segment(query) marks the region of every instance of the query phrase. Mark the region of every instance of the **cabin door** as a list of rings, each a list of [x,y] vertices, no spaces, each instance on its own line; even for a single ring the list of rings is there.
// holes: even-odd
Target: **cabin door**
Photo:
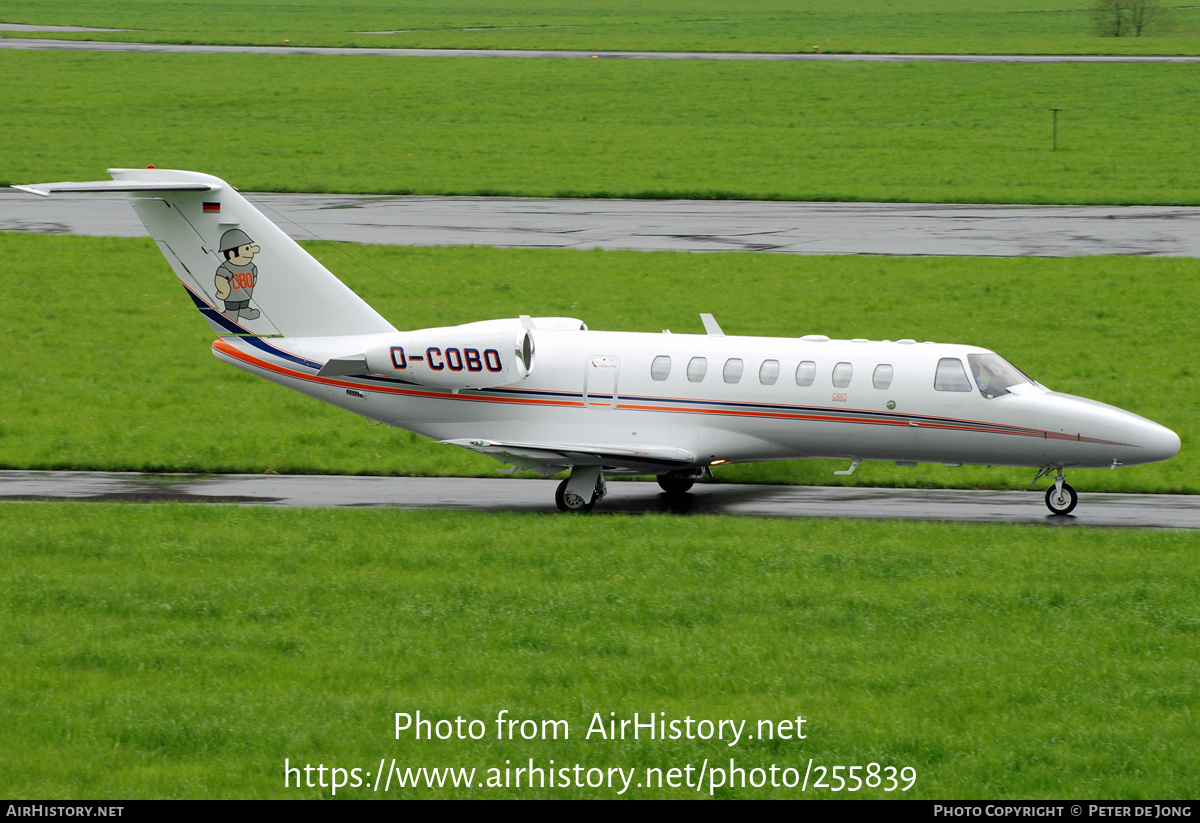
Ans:
[[[619,358],[611,355],[598,355],[588,358],[585,365],[584,386],[584,406],[591,409],[616,409],[618,392]]]

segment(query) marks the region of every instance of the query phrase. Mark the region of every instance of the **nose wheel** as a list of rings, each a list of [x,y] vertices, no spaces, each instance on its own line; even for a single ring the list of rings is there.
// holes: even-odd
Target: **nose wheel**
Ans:
[[[1078,496],[1074,488],[1064,482],[1048,488],[1045,497],[1046,505],[1054,515],[1066,515],[1074,510],[1078,502]]]
[[[1046,492],[1045,501],[1048,508],[1054,515],[1066,515],[1074,510],[1078,502],[1078,496],[1075,490],[1068,484],[1064,482],[1063,467],[1045,467],[1039,471],[1030,485],[1030,489],[1034,488],[1038,480],[1049,475],[1053,471],[1055,475],[1054,483]]]

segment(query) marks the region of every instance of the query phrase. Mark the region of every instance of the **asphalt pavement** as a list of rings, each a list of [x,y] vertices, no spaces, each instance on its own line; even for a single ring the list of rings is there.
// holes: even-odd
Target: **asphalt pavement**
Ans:
[[[1192,496],[1080,493],[1078,508],[1069,516],[1052,516],[1043,504],[1044,491],[973,491],[753,485],[700,483],[679,500],[666,496],[654,482],[608,482],[609,493],[590,517],[607,513],[751,516],[808,519],[836,518],[1118,527],[1200,529],[1200,500]],[[0,500],[72,500],[106,502],[181,502],[299,507],[388,507],[412,509],[456,509],[487,512],[557,512],[553,499],[557,480],[330,476],[218,475],[0,471]]]
[[[294,238],[400,245],[485,245],[507,247],[697,251],[764,251],[806,254],[955,255],[974,256],[1072,256],[1097,254],[1200,257],[1200,207],[1043,206],[745,201],[447,197],[246,193],[247,197]],[[10,189],[0,189],[0,229],[40,233],[139,237],[147,234],[123,195],[54,195],[46,199]]]

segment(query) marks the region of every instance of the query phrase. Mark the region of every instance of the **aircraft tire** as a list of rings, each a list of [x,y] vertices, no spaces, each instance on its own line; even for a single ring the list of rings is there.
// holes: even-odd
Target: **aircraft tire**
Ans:
[[[1065,482],[1062,486],[1062,494],[1058,496],[1053,485],[1047,490],[1045,499],[1047,507],[1054,515],[1066,515],[1074,510],[1078,502],[1078,496],[1075,490]]]
[[[657,482],[661,489],[669,495],[676,496],[683,495],[691,489],[695,482],[695,478],[691,476],[683,476],[668,473],[657,475]]]
[[[570,506],[566,494],[566,489],[570,478],[563,480],[558,486],[555,493],[555,501],[558,508],[561,512],[584,513],[591,512],[595,506],[597,501],[597,494],[593,493],[590,500],[585,503],[581,503],[581,498],[575,495],[571,495],[574,499],[570,502],[580,503],[575,506]]]

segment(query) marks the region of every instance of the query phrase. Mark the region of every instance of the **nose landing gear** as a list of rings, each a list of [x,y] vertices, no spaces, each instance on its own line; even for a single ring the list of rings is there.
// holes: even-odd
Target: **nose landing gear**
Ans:
[[[1078,502],[1078,495],[1074,488],[1064,482],[1063,467],[1047,467],[1039,471],[1033,482],[1036,483],[1038,479],[1049,474],[1053,468],[1056,473],[1054,484],[1046,492],[1045,501],[1048,508],[1054,515],[1066,515],[1074,510]]]
[[[1075,509],[1078,501],[1078,495],[1072,487],[1064,482],[1051,487],[1047,491],[1045,499],[1047,507],[1056,515],[1066,515]]]

